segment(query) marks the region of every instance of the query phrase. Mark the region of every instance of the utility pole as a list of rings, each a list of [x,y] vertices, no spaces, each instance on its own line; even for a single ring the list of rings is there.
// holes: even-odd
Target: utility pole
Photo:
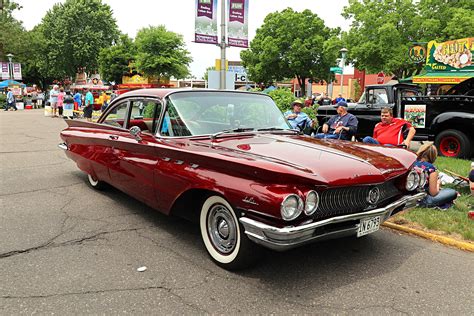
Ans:
[[[226,6],[225,5],[226,1],[224,0],[219,2],[221,2],[221,39],[220,45],[221,51],[221,58],[220,63],[221,67],[220,72],[220,90],[225,90],[226,88],[226,36],[225,31],[226,27],[225,20],[225,15],[226,11],[225,10]]]

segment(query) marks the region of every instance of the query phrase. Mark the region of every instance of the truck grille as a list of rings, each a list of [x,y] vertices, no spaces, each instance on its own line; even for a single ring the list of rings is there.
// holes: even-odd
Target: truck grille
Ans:
[[[313,217],[318,220],[335,216],[355,213],[370,208],[374,208],[380,205],[384,204],[384,202],[400,194],[400,192],[395,185],[394,180],[382,184],[376,185],[346,187],[330,189],[320,192],[320,203],[318,208]],[[377,205],[373,205],[368,202],[367,199],[369,192],[374,187],[378,188],[380,192],[380,197]]]

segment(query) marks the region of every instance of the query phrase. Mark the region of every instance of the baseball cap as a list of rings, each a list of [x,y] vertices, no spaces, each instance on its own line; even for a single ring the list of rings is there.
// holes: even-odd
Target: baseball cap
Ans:
[[[348,107],[348,104],[344,101],[339,101],[336,106],[337,107],[341,106],[346,107]]]

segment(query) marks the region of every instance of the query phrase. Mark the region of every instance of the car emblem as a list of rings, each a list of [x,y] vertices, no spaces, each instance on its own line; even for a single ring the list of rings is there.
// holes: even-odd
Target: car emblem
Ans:
[[[369,191],[367,198],[367,201],[371,204],[375,204],[379,201],[380,195],[380,191],[376,186]]]
[[[260,205],[257,202],[256,203],[253,197],[248,197],[246,196],[242,201],[246,203],[256,205]]]

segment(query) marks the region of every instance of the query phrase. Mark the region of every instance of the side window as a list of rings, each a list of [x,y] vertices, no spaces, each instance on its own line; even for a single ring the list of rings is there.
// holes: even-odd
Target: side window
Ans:
[[[156,129],[156,120],[159,115],[161,111],[161,103],[157,101],[153,100],[141,99],[143,100],[131,100],[131,108],[130,119],[127,128],[134,126],[138,126],[143,132],[154,133]]]
[[[128,102],[123,102],[113,108],[105,118],[103,122],[105,124],[111,125],[117,127],[125,127],[124,123],[126,119],[127,109]]]
[[[175,137],[184,136],[188,136],[192,135],[188,128],[184,123],[173,104],[169,99],[167,102],[167,109],[164,116],[163,121],[160,128],[160,134],[164,136],[177,136]]]
[[[381,105],[388,104],[388,97],[385,89],[370,89],[368,92],[368,103],[373,105],[377,104]]]

